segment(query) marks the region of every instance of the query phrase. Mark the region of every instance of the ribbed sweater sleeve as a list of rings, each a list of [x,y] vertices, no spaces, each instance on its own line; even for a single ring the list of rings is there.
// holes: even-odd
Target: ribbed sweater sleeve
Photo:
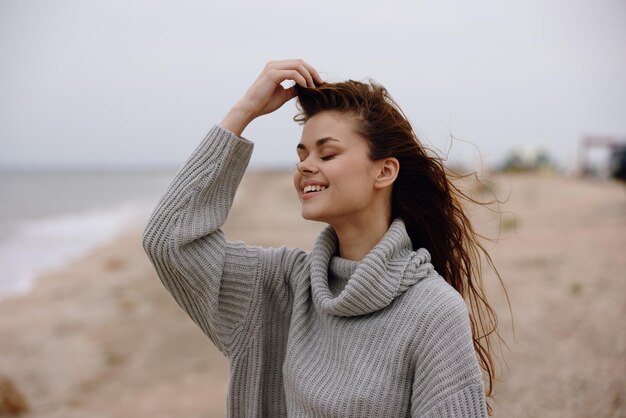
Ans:
[[[471,328],[466,304],[457,292],[432,292],[432,305],[429,315],[425,319],[426,326],[425,332],[421,334],[412,388],[411,416],[426,418],[470,418],[487,416],[481,370],[478,364],[471,333]]]
[[[215,125],[180,170],[153,212],[143,233],[143,245],[165,287],[183,309],[224,354],[230,357],[246,345],[258,326],[259,317],[269,303],[273,313],[288,316],[290,307],[289,271],[300,254],[287,248],[268,249],[227,241],[221,229],[232,204],[235,194],[251,156],[253,143]]]

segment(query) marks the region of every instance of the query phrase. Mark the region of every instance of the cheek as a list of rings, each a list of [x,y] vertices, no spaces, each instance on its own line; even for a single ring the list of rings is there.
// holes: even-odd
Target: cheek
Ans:
[[[364,199],[368,199],[373,191],[373,181],[371,173],[367,168],[360,164],[354,164],[349,171],[342,173],[340,180],[333,183],[336,187],[334,192],[343,197],[360,201]]]
[[[296,170],[293,177],[293,185],[295,190],[299,195],[300,190],[300,186],[301,176],[299,172],[299,171]]]

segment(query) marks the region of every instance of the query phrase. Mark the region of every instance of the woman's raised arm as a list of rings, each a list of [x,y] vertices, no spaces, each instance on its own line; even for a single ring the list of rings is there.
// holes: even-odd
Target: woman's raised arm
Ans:
[[[227,115],[222,126],[214,126],[182,167],[155,209],[144,231],[143,245],[165,287],[179,304],[221,351],[230,356],[246,345],[251,332],[261,332],[254,325],[260,317],[277,321],[287,321],[285,312],[289,312],[291,300],[288,280],[294,268],[302,264],[304,251],[281,248],[260,248],[226,240],[221,230],[232,204],[237,189],[251,156],[253,143],[239,136],[246,125],[255,118],[278,108],[293,96],[293,89],[284,89],[279,83],[290,78],[307,85],[320,76],[311,74],[308,64],[296,60],[290,61],[270,62],[244,96]],[[279,335],[267,338],[283,338]]]

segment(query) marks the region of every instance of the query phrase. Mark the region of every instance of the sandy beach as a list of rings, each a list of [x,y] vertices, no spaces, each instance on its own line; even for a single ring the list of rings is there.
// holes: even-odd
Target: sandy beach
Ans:
[[[494,273],[485,267],[484,278],[499,316],[504,344],[494,406],[496,417],[602,417],[611,418],[626,417],[626,187],[618,182],[535,174],[513,175],[490,175],[490,187],[500,199],[508,199],[497,213],[481,210],[474,213],[477,229],[498,241],[487,245],[506,285],[513,314],[512,324],[508,305]],[[138,226],[77,260],[41,276],[30,293],[0,301],[0,376],[13,384],[29,405],[25,417],[223,417],[228,381],[228,362],[167,294],[143,251],[140,240],[142,228]],[[228,238],[266,246],[296,246],[309,249],[323,225],[301,220],[290,174],[278,172],[249,172],[245,177],[225,229]],[[490,199],[484,190],[475,190],[476,198]],[[0,402],[0,417],[12,414]]]

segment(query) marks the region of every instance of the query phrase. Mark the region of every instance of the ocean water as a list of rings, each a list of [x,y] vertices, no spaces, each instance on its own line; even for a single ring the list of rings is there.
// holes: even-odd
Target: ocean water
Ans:
[[[153,171],[60,171],[36,172],[0,172],[0,299],[25,292],[31,289],[38,274],[61,265],[85,253],[91,248],[105,243],[116,235],[130,228],[139,228],[144,224],[155,205],[175,175],[176,169]]]

